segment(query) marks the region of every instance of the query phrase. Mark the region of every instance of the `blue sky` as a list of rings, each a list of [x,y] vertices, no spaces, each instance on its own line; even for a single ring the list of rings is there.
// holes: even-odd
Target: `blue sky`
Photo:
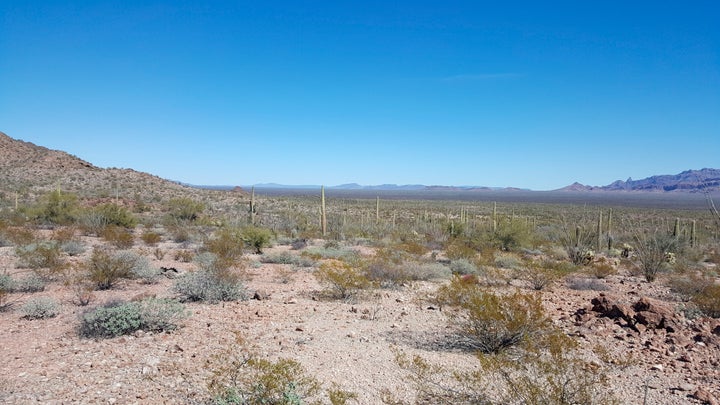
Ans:
[[[243,185],[267,182],[290,184],[421,184],[510,186],[543,190],[559,188],[574,182],[601,186],[615,180],[720,166],[720,8],[715,1],[495,2],[471,1],[125,1],[121,2],[4,0],[0,6],[0,130],[10,136],[68,152],[102,167],[126,167],[193,184]]]

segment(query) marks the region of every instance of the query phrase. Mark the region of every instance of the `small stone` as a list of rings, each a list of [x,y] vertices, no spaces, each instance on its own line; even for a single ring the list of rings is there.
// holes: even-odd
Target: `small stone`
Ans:
[[[705,404],[712,405],[718,405],[718,400],[708,391],[703,388],[698,388],[691,396]]]
[[[665,370],[664,369],[663,365],[659,364],[655,364],[651,366],[651,370],[661,371]]]

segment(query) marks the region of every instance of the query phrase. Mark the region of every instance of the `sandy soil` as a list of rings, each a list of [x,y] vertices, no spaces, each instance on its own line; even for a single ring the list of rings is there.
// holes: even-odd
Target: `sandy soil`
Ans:
[[[413,390],[395,359],[396,353],[420,354],[433,364],[470,369],[477,367],[474,355],[459,350],[441,349],[438,344],[448,332],[446,314],[425,299],[440,283],[423,281],[401,289],[372,291],[350,302],[323,299],[311,270],[270,263],[248,269],[247,289],[267,295],[267,299],[218,304],[186,304],[192,315],[174,333],[143,333],[103,340],[78,338],[79,317],[87,308],[72,304],[73,292],[60,283],[51,283],[44,292],[11,296],[16,302],[12,309],[0,314],[0,402],[11,404],[163,404],[196,404],[207,398],[207,384],[215,358],[233,344],[237,330],[263,357],[295,359],[328,388],[333,382],[358,395],[358,404],[378,404],[385,388],[404,400],[412,398]],[[549,314],[557,325],[578,339],[588,358],[592,358],[591,349],[599,344],[620,359],[633,359],[622,365],[600,364],[611,378],[607,383],[623,404],[691,404],[703,402],[692,397],[700,389],[720,398],[720,335],[716,322],[679,318],[680,329],[670,334],[664,328],[636,332],[611,319],[592,315],[580,320],[578,310],[588,307],[598,291],[575,291],[558,285],[542,295]],[[659,283],[649,284],[636,277],[622,275],[603,280],[610,288],[608,293],[621,302],[632,304],[642,296],[660,300],[675,308],[678,302],[668,302],[672,294]],[[96,292],[91,307],[116,299],[128,299],[145,292],[169,298],[173,280],[163,278],[157,285],[146,285],[130,280],[113,290]],[[22,320],[19,308],[26,299],[39,296],[54,297],[62,303],[61,315],[43,320]],[[0,263],[5,271],[16,272],[12,249],[0,247]],[[170,253],[161,262],[153,258],[153,265],[189,270],[192,265],[173,261]],[[171,252],[179,246],[166,242],[160,247]],[[269,251],[288,250],[283,245]]]

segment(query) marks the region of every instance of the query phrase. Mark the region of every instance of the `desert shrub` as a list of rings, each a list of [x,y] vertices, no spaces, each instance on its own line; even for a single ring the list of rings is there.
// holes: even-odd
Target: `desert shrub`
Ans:
[[[44,291],[46,285],[46,281],[40,276],[36,274],[33,274],[26,277],[19,279],[14,282],[14,287],[12,291],[14,292],[33,293],[37,292]]]
[[[457,260],[461,259],[472,260],[477,256],[478,252],[469,242],[461,238],[452,238],[447,241],[445,248],[445,252],[448,258],[452,260]]]
[[[488,404],[609,404],[617,403],[606,388],[606,378],[603,372],[593,367],[576,354],[577,343],[554,326],[543,312],[539,297],[516,293],[505,296],[500,296],[480,291],[475,283],[457,277],[441,294],[446,302],[463,308],[462,324],[470,336],[470,342],[477,342],[477,338],[486,343],[476,347],[480,367],[470,371],[451,370],[444,366],[434,365],[419,356],[396,355],[399,366],[408,372],[408,380],[416,390],[415,398],[410,402],[399,400],[388,391],[383,393],[383,403],[396,405],[410,403],[433,404],[437,403]]]
[[[494,259],[494,265],[499,268],[514,270],[520,270],[522,267],[522,261],[516,256],[512,254],[498,254]]]
[[[423,280],[425,281],[430,280],[446,279],[450,278],[451,274],[450,268],[440,263],[432,262],[406,262],[399,266],[403,269],[403,273],[407,275],[409,279],[414,281]]]
[[[450,284],[443,286],[438,291],[436,299],[441,306],[448,306],[456,309],[451,318],[458,329],[460,334],[465,340],[465,345],[486,353],[495,353],[500,352],[510,347],[522,344],[531,339],[535,339],[549,327],[550,321],[544,313],[539,295],[516,292],[508,295],[499,295],[481,289],[476,282],[470,282],[460,277],[454,277]]]
[[[692,300],[701,312],[710,317],[716,318],[720,318],[720,285],[714,284],[701,289],[702,291],[693,296]]]
[[[262,248],[269,247],[272,239],[272,233],[269,229],[252,226],[248,226],[242,230],[242,238],[246,246],[252,248],[256,254],[262,254]]]
[[[529,283],[532,289],[539,291],[544,289],[562,277],[564,274],[552,266],[553,261],[544,261],[542,262],[529,262],[526,268],[518,273],[519,278]]]
[[[603,257],[598,260],[593,262],[588,268],[590,274],[599,279],[603,279],[609,276],[617,273],[617,269]]]
[[[197,220],[204,210],[206,206],[201,202],[196,201],[189,198],[175,198],[168,201],[167,206],[168,214],[170,218],[176,221],[193,221]]]
[[[293,250],[300,250],[305,248],[308,244],[308,240],[304,238],[297,238],[292,241],[290,245]]]
[[[130,251],[122,251],[115,254],[116,258],[123,262],[132,263],[129,278],[139,279],[143,283],[148,284],[152,284],[156,282],[161,274],[160,269],[153,267],[146,257],[142,256]]]
[[[669,278],[669,285],[672,291],[679,295],[682,300],[689,301],[694,297],[702,293],[706,288],[711,287],[714,283],[714,278],[706,276],[697,272],[692,271],[687,273],[675,274]]]
[[[218,405],[261,405],[266,404],[289,405],[296,405],[315,402],[321,393],[321,387],[318,381],[307,373],[299,363],[290,359],[280,359],[273,361],[260,358],[249,348],[240,334],[236,332],[236,341],[228,349],[213,357],[210,363],[212,370],[212,376],[208,383],[208,389],[212,396],[211,404]]]
[[[8,293],[13,292],[14,292],[17,286],[17,282],[14,278],[7,274],[0,274],[0,291],[4,291]]]
[[[668,259],[668,254],[677,252],[679,248],[679,240],[671,235],[657,232],[647,233],[637,231],[633,234],[635,242],[635,256],[645,278],[649,282],[654,281],[660,272],[669,270],[671,266]]]
[[[71,241],[76,240],[77,227],[73,226],[67,226],[63,227],[59,227],[53,230],[51,239],[59,243],[60,244]]]
[[[287,252],[280,252],[282,253],[270,254],[266,254],[260,257],[260,262],[265,263],[285,264],[292,265],[300,267],[312,267],[316,262],[306,257],[297,255]]]
[[[359,256],[356,250],[345,248],[331,248],[317,247],[313,247],[305,250],[302,254],[303,256],[308,257],[314,260],[328,259],[343,260],[353,260]]]
[[[37,220],[43,223],[47,223],[61,225],[72,224],[77,220],[79,212],[79,207],[77,195],[70,193],[63,193],[58,189],[47,194],[41,197],[38,205],[31,210],[32,216]]]
[[[137,220],[131,212],[124,207],[113,203],[105,203],[97,206],[93,208],[93,211],[102,218],[102,222],[107,226],[115,226],[125,228],[133,228],[137,225]]]
[[[69,240],[71,241],[62,242],[60,246],[60,250],[72,257],[73,256],[77,256],[82,254],[87,250],[82,242],[74,240]]]
[[[100,290],[106,290],[111,288],[120,280],[124,278],[133,278],[133,269],[136,265],[137,257],[126,253],[114,253],[105,249],[99,248],[95,248],[86,266],[88,273],[88,279],[95,284],[96,288]]]
[[[575,290],[583,290],[602,291],[606,291],[610,289],[608,285],[601,281],[595,278],[590,278],[574,277],[568,279],[566,285],[567,283],[568,288]]]
[[[55,317],[60,313],[60,306],[56,300],[48,297],[38,297],[29,299],[21,308],[21,311],[24,319],[43,319]]]
[[[528,225],[525,221],[515,221],[501,222],[492,236],[493,244],[501,250],[506,251],[516,251],[523,247],[526,247],[532,245],[535,236],[532,227]]]
[[[33,269],[39,275],[45,278],[52,278],[60,272],[64,268],[65,262],[62,257],[58,244],[52,241],[42,241],[15,248],[15,252],[18,258],[18,266]]]
[[[186,263],[191,262],[195,256],[193,252],[189,250],[179,250],[177,251],[176,251],[174,256],[174,260]]]
[[[472,262],[466,259],[459,259],[451,261],[450,265],[450,269],[453,274],[465,275],[467,274],[478,275],[479,273],[478,267]]]
[[[2,230],[2,237],[13,245],[17,246],[21,246],[28,245],[33,243],[37,240],[37,236],[35,231],[31,229],[24,227],[7,227]]]
[[[127,249],[133,246],[134,242],[134,237],[131,231],[125,228],[119,226],[113,225],[109,225],[102,229],[101,234],[102,238],[109,242],[114,246],[120,249]]]
[[[410,281],[410,276],[407,272],[407,268],[405,267],[388,261],[375,259],[365,265],[364,271],[366,276],[371,282],[375,283],[382,288],[394,288],[402,285]]]
[[[172,331],[178,328],[181,321],[189,316],[189,312],[186,311],[184,305],[175,300],[169,299],[162,299],[150,298],[135,303],[138,307],[141,324],[140,328],[145,331],[159,332],[164,331]]]
[[[146,245],[150,246],[154,246],[158,244],[162,239],[161,235],[155,232],[149,231],[145,231],[141,236],[141,238]]]
[[[227,271],[198,270],[190,272],[177,279],[174,285],[174,291],[178,294],[181,301],[216,303],[223,301],[231,301],[244,300],[248,298],[247,293],[242,283],[237,275]]]
[[[581,225],[572,226],[564,220],[561,234],[559,240],[566,252],[568,257],[573,264],[578,265],[585,265],[590,264],[594,256],[593,247],[597,245],[596,240],[596,233],[593,226],[589,224],[587,220],[580,220]]]
[[[215,257],[217,267],[229,268],[235,265],[243,255],[243,241],[241,231],[235,228],[224,228],[215,233],[213,238],[207,239],[204,243],[203,250],[212,253]]]
[[[82,337],[93,338],[111,338],[132,333],[138,330],[155,331],[174,331],[178,326],[177,322],[188,316],[183,305],[172,300],[158,299],[149,299],[138,302],[114,302],[87,312],[82,315],[79,333]]]
[[[328,286],[328,291],[331,296],[342,299],[349,299],[361,290],[369,288],[371,284],[365,272],[361,269],[341,260],[330,259],[323,262],[314,274],[319,282]]]

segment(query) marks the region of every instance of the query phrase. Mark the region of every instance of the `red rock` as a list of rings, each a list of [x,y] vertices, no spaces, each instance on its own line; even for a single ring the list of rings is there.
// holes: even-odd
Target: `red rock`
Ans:
[[[699,388],[690,396],[708,405],[720,405],[717,399],[708,391],[703,388]]]

